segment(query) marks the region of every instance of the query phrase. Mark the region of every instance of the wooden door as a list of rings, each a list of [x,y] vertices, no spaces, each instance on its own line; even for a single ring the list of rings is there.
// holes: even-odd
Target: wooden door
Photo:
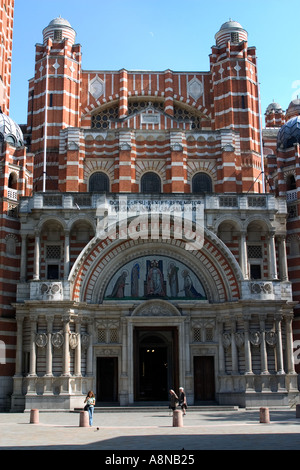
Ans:
[[[215,383],[214,360],[214,356],[194,356],[194,387],[195,401],[215,401]]]
[[[96,400],[102,402],[114,402],[118,401],[118,358],[114,357],[102,358],[103,357],[97,359],[97,385]]]

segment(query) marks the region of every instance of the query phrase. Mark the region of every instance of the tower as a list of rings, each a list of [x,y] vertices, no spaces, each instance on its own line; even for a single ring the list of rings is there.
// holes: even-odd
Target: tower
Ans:
[[[1,43],[0,62],[0,106],[4,114],[9,114],[10,104],[11,75],[12,48],[13,36],[14,10],[14,0],[0,0],[0,39]]]
[[[225,177],[228,181],[226,191],[233,192],[262,192],[260,130],[259,107],[259,86],[257,72],[256,49],[248,46],[248,33],[238,22],[231,20],[223,24],[215,36],[216,46],[212,48],[212,52],[210,60],[211,65],[213,96],[212,110],[214,117],[214,130],[226,129],[228,134],[224,140],[222,160],[220,167],[220,179]],[[238,175],[236,181],[232,180],[233,167]]]
[[[66,176],[70,169],[65,162],[59,160],[59,144],[60,134],[64,128],[79,126],[80,100],[81,46],[75,44],[76,33],[67,20],[60,17],[51,21],[43,31],[43,44],[36,44],[35,71],[34,79],[30,80],[27,131],[29,138],[31,151],[35,154],[35,165],[36,169],[34,186],[36,190],[55,190],[64,188]]]

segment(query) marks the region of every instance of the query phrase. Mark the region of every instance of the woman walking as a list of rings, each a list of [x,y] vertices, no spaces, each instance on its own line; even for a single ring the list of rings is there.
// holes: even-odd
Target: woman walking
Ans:
[[[183,415],[186,415],[187,403],[186,399],[186,395],[183,387],[180,387],[179,390],[179,405],[180,405],[183,412]]]
[[[93,392],[94,391],[89,391],[85,400],[84,403],[86,403],[85,410],[88,411],[89,415],[89,425],[92,426],[93,422],[93,417],[95,402],[95,396]]]

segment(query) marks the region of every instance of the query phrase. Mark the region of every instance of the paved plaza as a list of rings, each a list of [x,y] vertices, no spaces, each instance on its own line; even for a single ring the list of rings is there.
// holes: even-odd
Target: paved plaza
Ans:
[[[168,409],[160,410],[151,410],[128,412],[103,410],[95,412],[93,427],[80,427],[80,414],[75,412],[39,412],[38,424],[30,424],[30,413],[21,413],[17,414],[5,413],[0,414],[0,450],[89,450],[116,451],[151,451],[160,450],[176,452],[182,451],[217,450],[298,450],[300,446],[300,419],[296,417],[296,410],[270,410],[270,423],[260,423],[260,410],[252,411],[238,410],[228,411],[190,411],[183,419],[183,427],[173,427],[173,419]]]

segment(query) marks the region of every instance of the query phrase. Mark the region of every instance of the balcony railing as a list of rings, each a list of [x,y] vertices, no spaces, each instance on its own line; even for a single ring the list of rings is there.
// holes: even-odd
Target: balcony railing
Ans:
[[[123,202],[125,197],[131,205],[133,200],[139,203],[146,200],[154,203],[158,201],[166,203],[182,202],[182,200],[189,202],[201,202],[206,210],[214,209],[231,210],[275,210],[281,213],[287,213],[286,198],[277,198],[272,194],[208,194],[204,195],[186,194],[152,194],[152,195],[137,193],[129,193],[127,194],[122,194]],[[118,193],[37,193],[32,197],[21,197],[20,213],[28,213],[35,209],[45,210],[48,209],[66,209],[70,210],[91,209],[97,209],[103,201],[109,204],[114,203],[120,198]]]

